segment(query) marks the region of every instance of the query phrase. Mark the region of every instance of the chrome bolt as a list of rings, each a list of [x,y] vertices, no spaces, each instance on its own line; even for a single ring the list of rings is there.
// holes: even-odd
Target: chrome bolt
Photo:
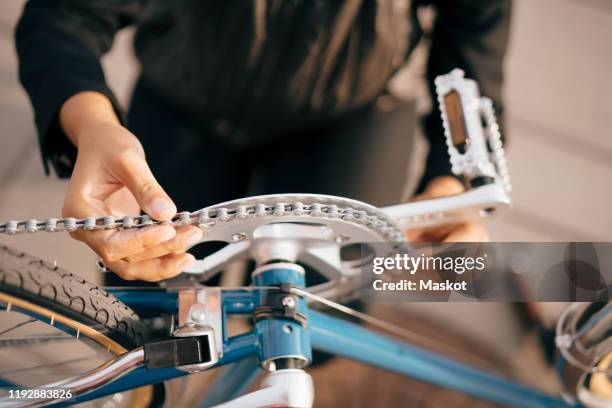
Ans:
[[[190,318],[195,322],[201,322],[205,320],[206,316],[206,311],[203,305],[198,304],[191,306],[190,313]]]
[[[247,234],[243,233],[236,233],[231,236],[231,240],[234,242],[239,242],[244,240],[247,238]]]
[[[287,296],[282,299],[282,305],[291,309],[293,309],[295,306],[296,305],[295,300],[293,297]]]
[[[562,334],[564,335],[557,336],[555,339],[555,343],[558,348],[563,349],[568,349],[572,346],[573,340],[571,336],[567,334]]]
[[[340,243],[341,243],[345,242],[349,240],[349,237],[346,235],[339,235],[335,237],[335,242]]]

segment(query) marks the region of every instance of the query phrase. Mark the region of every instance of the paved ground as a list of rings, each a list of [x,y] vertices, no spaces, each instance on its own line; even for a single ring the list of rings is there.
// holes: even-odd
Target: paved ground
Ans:
[[[610,41],[612,37],[612,3],[606,0],[517,0],[515,4],[512,37],[507,63],[507,81],[505,92],[508,103],[509,158],[514,187],[514,210],[505,217],[488,223],[494,241],[560,241],[573,240],[608,241],[612,236],[612,215],[609,210],[612,193],[609,187],[612,179],[612,139],[610,130],[612,109],[609,99],[612,89]],[[16,80],[16,64],[12,34],[23,0],[4,0],[0,6],[0,162],[0,219],[52,216],[59,213],[66,183],[44,175],[38,154],[28,101]],[[452,311],[445,305],[411,305],[412,311],[437,318],[462,331],[476,333],[488,343],[502,342],[507,350],[520,343],[517,326],[508,309],[498,305],[453,307]],[[48,259],[54,259],[67,268],[91,279],[97,279],[92,263],[93,256],[85,247],[63,235],[41,235],[15,238],[0,238],[0,242],[15,246]],[[130,85],[137,72],[129,47],[130,32],[124,32],[119,37],[113,50],[104,61],[110,83],[124,103],[128,98]],[[405,83],[409,73],[398,79],[400,85],[419,95],[419,87]],[[413,71],[418,72],[420,60],[412,64]],[[472,318],[476,312],[483,318]]]

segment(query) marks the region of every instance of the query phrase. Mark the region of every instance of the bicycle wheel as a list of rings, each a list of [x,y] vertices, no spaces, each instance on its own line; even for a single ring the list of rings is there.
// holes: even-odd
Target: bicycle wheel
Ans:
[[[94,368],[115,356],[141,345],[148,335],[147,327],[132,310],[103,289],[52,264],[4,246],[0,246],[0,386],[9,387],[29,388],[71,377]],[[153,387],[149,386],[89,403],[90,406],[121,407],[148,407],[153,399]]]

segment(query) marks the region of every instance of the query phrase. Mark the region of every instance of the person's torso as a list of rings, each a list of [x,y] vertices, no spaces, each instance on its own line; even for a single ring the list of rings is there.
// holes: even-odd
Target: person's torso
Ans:
[[[413,19],[410,0],[344,0],[254,0],[250,1],[192,0],[177,1],[151,0],[141,19],[135,43],[137,54],[143,65],[143,78],[182,108],[194,113],[207,112],[253,126],[258,126],[273,120],[279,123],[329,117],[357,110],[369,104],[385,91],[388,80],[403,64],[418,33],[418,28]]]

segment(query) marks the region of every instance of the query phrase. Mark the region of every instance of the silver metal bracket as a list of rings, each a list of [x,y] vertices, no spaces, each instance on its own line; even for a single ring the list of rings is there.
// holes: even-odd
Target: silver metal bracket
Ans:
[[[216,364],[223,355],[223,325],[221,289],[217,287],[199,287],[191,289],[180,289],[178,293],[178,301],[179,305],[178,316],[179,326],[172,334],[173,337],[185,338],[189,337],[206,338],[206,341],[200,342],[205,346],[209,347],[209,350],[203,351],[211,356],[209,361],[203,363],[178,366],[177,369],[189,372],[198,372]]]

